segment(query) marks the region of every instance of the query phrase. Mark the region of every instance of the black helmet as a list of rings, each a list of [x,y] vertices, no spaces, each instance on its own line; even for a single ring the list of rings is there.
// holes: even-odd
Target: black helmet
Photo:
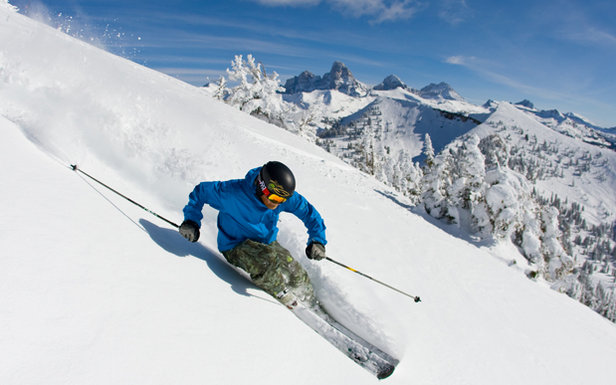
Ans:
[[[257,190],[269,197],[272,194],[279,197],[284,201],[293,195],[296,185],[294,175],[288,167],[282,163],[277,161],[270,161],[261,168],[257,181]]]

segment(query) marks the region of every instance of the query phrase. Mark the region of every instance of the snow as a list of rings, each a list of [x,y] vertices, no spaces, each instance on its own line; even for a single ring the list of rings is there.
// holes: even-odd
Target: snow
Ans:
[[[216,247],[215,211],[207,208],[199,244],[184,242],[172,227],[69,169],[72,163],[174,222],[181,222],[181,210],[193,185],[202,180],[241,178],[248,169],[275,158],[288,164],[296,173],[298,188],[320,211],[328,225],[329,256],[423,299],[419,304],[333,264],[309,261],[302,256],[306,238],[304,226],[292,216],[281,217],[279,241],[293,252],[310,273],[322,302],[341,322],[402,360],[387,384],[612,384],[614,378],[608,370],[616,357],[616,327],[586,307],[507,266],[515,252],[508,244],[477,247],[434,226],[432,221],[410,212],[404,200],[385,186],[297,136],[217,102],[201,90],[88,45],[16,13],[0,1],[0,168],[2,176],[0,238],[0,384],[205,384],[342,384],[372,384],[378,381],[342,355],[282,307],[222,262]]]
[[[373,95],[395,99],[411,101],[430,106],[435,109],[442,110],[454,113],[460,113],[468,115],[477,114],[486,114],[490,111],[484,107],[475,105],[466,101],[461,98],[457,99],[438,98],[423,97],[417,92],[400,88],[385,91],[375,90],[371,91]]]
[[[579,137],[562,135],[542,124],[537,119],[535,115],[520,111],[515,105],[503,102],[498,104],[493,114],[482,124],[469,132],[484,137],[495,133],[494,127],[506,126],[518,131],[515,141],[520,148],[526,148],[529,152],[533,149],[528,139],[539,144],[545,143],[550,147],[555,147],[551,154],[538,154],[539,163],[556,165],[562,169],[562,176],[552,177],[536,181],[539,193],[549,197],[553,193],[572,202],[581,202],[585,206],[586,216],[590,223],[610,222],[614,220],[616,213],[616,201],[613,196],[616,189],[616,157],[614,151],[607,148],[602,148],[583,141]],[[589,171],[576,175],[576,167],[568,167],[561,158],[573,160],[577,159],[592,165]],[[534,154],[526,154],[528,161]]]
[[[284,99],[307,108],[314,107],[311,111],[314,115],[313,120],[319,121],[324,117],[340,118],[348,115],[364,107],[375,100],[369,97],[365,98],[359,98],[353,97],[336,90],[315,90],[310,92],[303,92],[295,94],[285,94]]]

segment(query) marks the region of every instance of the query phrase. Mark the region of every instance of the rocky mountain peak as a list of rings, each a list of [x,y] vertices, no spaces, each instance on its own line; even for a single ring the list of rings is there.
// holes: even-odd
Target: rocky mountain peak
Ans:
[[[335,61],[332,66],[330,71],[322,76],[315,75],[308,71],[304,71],[298,76],[288,79],[285,83],[284,87],[287,94],[291,94],[303,92],[310,92],[316,90],[337,90],[351,96],[363,96],[367,91],[367,87],[357,80],[345,64],[339,61]]]
[[[387,76],[380,84],[376,85],[373,89],[378,90],[393,90],[397,88],[409,89],[408,88],[408,87],[405,83],[401,81],[399,77],[393,74]]]
[[[334,79],[347,80],[351,78],[354,78],[352,74],[348,68],[345,64],[339,61],[335,61],[332,66],[330,72],[325,74],[324,78],[328,77]]]
[[[527,99],[525,99],[519,102],[515,103],[515,105],[522,106],[531,109],[535,109],[534,104],[530,101]]]
[[[427,99],[435,99],[458,100],[462,101],[463,99],[450,85],[444,82],[438,83],[439,84],[432,83],[425,87],[421,89],[418,93],[422,98]]]

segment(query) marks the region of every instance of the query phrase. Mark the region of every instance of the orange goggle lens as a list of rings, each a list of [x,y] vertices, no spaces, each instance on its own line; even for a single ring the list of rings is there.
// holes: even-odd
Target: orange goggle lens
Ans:
[[[285,202],[287,199],[272,193],[266,197],[271,201],[279,204]]]

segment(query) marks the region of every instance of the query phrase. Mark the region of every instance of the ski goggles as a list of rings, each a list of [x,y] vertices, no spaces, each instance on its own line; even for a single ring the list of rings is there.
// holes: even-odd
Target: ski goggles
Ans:
[[[272,202],[278,204],[283,203],[288,199],[279,196],[275,194],[271,193],[270,195],[266,195],[266,198]]]
[[[259,175],[257,179],[258,186],[262,193],[269,200],[274,203],[279,204],[284,203],[287,199],[269,191],[265,183]]]

